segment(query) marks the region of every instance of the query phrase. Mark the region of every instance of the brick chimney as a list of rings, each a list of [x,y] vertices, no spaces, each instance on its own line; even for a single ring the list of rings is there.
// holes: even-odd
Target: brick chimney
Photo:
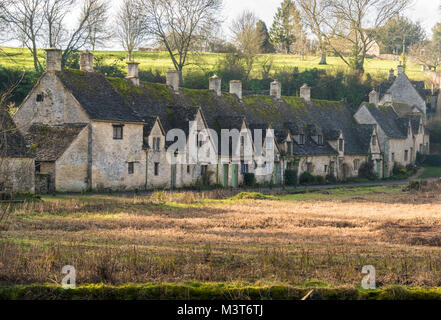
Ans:
[[[239,80],[231,80],[230,83],[230,94],[235,94],[241,101],[242,99],[242,82]]]
[[[383,102],[384,100],[384,105],[387,106],[391,106],[393,102],[393,98],[391,93],[387,93],[384,95]]]
[[[139,74],[139,63],[130,61],[131,62],[127,62],[128,68],[128,76],[125,78],[131,81],[135,86],[139,86],[140,85]]]
[[[310,87],[306,84],[304,84],[300,89],[300,97],[304,99],[306,102],[310,102],[311,100],[311,91]]]
[[[180,76],[178,71],[177,70],[169,69],[167,72],[166,78],[166,82],[167,86],[172,87],[175,92],[179,92],[180,80]]]
[[[281,83],[276,80],[274,80],[270,85],[270,96],[274,97],[279,100],[281,99]]]
[[[62,51],[58,49],[54,48],[50,48],[45,50],[47,55],[46,62],[46,71],[49,72],[60,71],[62,70],[61,65],[61,61]]]
[[[221,88],[221,80],[218,76],[214,75],[213,77],[210,77],[209,82],[209,89],[210,91],[214,91],[217,95],[217,96],[221,96],[222,95]]]
[[[93,72],[94,70],[93,66],[94,66],[94,55],[87,50],[85,52],[81,53],[80,60],[80,70],[82,71],[89,72]]]
[[[369,94],[369,103],[372,104],[376,105],[377,107],[379,104],[379,94],[374,90],[372,90]]]

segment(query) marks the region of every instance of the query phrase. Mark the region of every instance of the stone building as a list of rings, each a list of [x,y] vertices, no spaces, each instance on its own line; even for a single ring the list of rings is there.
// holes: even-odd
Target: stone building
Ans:
[[[0,111],[0,194],[23,193],[33,193],[35,189],[34,168],[34,160],[33,155],[23,136],[19,131],[6,110],[2,108]]]
[[[424,81],[410,81],[403,69],[403,66],[398,66],[396,77],[393,68],[390,72],[388,80],[380,84],[376,91],[371,92],[370,97],[370,102],[379,105],[393,105],[396,112],[402,115],[414,112],[423,114],[425,119],[427,115],[426,94]]]
[[[281,95],[281,84],[277,81],[271,82],[270,95],[243,95],[241,81],[231,81],[230,92],[221,92],[221,79],[215,76],[210,78],[209,90],[191,90],[180,87],[179,73],[167,71],[167,84],[140,82],[137,63],[129,63],[127,79],[109,78],[93,71],[93,57],[88,51],[81,55],[81,70],[61,70],[60,51],[51,48],[47,53],[47,69],[13,117],[36,154],[36,169],[40,188],[59,191],[116,190],[137,190],[187,187],[200,184],[213,184],[236,187],[243,184],[247,174],[254,173],[259,184],[283,184],[285,170],[296,170],[299,176],[307,171],[315,175],[335,177],[340,180],[356,177],[362,164],[368,161],[373,162],[375,173],[381,178],[384,174],[383,156],[393,148],[400,148],[396,154],[407,148],[407,144],[393,147],[386,143],[389,128],[372,116],[369,103],[356,118],[344,102],[323,101],[311,99],[311,90],[306,84],[300,89],[300,97],[286,97]],[[416,117],[408,115],[410,136],[404,140],[415,145],[426,143],[424,130],[415,135],[421,126]],[[397,120],[401,128],[407,126],[402,120]],[[414,149],[409,155],[410,162],[414,160]],[[225,131],[230,135],[224,140],[222,135]],[[183,140],[184,144],[177,146]]]

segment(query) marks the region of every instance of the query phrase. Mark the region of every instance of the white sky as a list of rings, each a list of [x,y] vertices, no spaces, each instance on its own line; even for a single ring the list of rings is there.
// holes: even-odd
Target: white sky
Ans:
[[[230,31],[229,26],[231,21],[236,17],[244,10],[249,10],[253,12],[261,19],[267,23],[269,29],[271,27],[274,15],[283,0],[224,0],[224,7],[222,15],[225,21],[222,30],[225,36],[229,37]],[[422,26],[426,31],[427,35],[431,37],[431,30],[436,23],[441,21],[441,12],[439,8],[441,5],[441,0],[414,0],[414,4],[407,10],[403,13],[408,17],[415,22],[420,22]],[[110,0],[113,13],[115,12],[122,0]],[[67,22],[75,22],[75,12],[73,12],[71,17],[67,17]],[[12,42],[8,42],[9,45],[14,45]],[[117,45],[114,49],[120,49]]]

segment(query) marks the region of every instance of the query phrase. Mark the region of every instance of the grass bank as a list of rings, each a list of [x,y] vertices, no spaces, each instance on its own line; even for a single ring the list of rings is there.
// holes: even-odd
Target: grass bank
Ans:
[[[266,285],[262,286],[238,283],[193,283],[163,283],[129,284],[121,286],[115,286],[100,284],[95,284],[79,286],[75,289],[64,290],[59,286],[50,284],[46,285],[27,285],[4,287],[0,287],[0,300],[161,300],[254,300],[301,300],[312,288],[322,296],[324,300],[441,300],[441,288],[432,288],[428,289],[418,288],[410,288],[402,286],[393,286],[372,290],[365,290],[360,288],[342,287],[327,287],[276,285]]]

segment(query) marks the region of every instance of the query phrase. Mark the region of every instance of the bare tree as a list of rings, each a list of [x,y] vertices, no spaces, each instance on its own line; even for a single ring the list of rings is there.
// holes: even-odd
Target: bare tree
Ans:
[[[375,40],[375,33],[377,28],[385,24],[390,18],[403,11],[409,5],[411,0],[329,0],[329,7],[330,17],[327,21],[328,26],[333,32],[329,34],[325,32],[322,34],[335,53],[349,66],[362,73],[364,72],[364,64],[367,53],[372,46]],[[338,49],[331,40],[332,37],[346,41],[352,48],[351,60],[347,59],[341,49]]]
[[[43,15],[45,22],[44,30],[46,34],[46,40],[48,47],[53,48],[57,47],[62,42],[62,38],[67,31],[64,26],[64,20],[67,14],[71,11],[74,0],[46,0],[43,5]]]
[[[42,72],[43,69],[38,57],[37,52],[38,45],[40,38],[42,29],[44,22],[43,15],[43,11],[45,3],[45,0],[4,0],[0,17],[7,26],[16,39],[22,39],[24,44],[32,54],[34,62],[34,67],[37,72]]]
[[[189,53],[195,40],[199,34],[203,34],[203,30],[208,29],[214,24],[219,23],[218,14],[222,5],[222,0],[140,0],[141,5],[140,9],[143,13],[143,23],[145,32],[155,37],[157,41],[165,47],[168,52],[176,70],[180,72],[182,81],[182,70],[189,62]]]
[[[90,46],[93,51],[98,47],[107,47],[107,42],[111,40],[115,36],[110,30],[112,29],[108,26],[109,16],[109,6],[108,2],[103,2],[101,10],[96,13],[96,17],[93,19],[88,19],[87,24],[88,40],[87,42]]]
[[[67,38],[68,40],[63,43],[62,65],[64,65],[69,57],[73,52],[82,48],[88,44],[90,40],[90,33],[91,27],[96,26],[103,22],[106,16],[108,7],[105,0],[84,0],[80,15],[75,29],[71,32]],[[98,39],[95,38],[95,44]]]
[[[259,20],[253,12],[249,11],[245,11],[237,17],[232,23],[231,31],[234,36],[234,40],[236,45],[244,57],[247,69],[247,79],[251,72],[256,59],[257,55],[260,51],[264,39],[262,35],[257,28],[257,23]]]
[[[124,0],[121,6],[117,15],[116,23],[117,27],[116,34],[119,40],[123,47],[128,53],[128,59],[130,62],[133,58],[133,53],[134,49],[142,43],[146,35],[143,29],[143,18],[139,13],[137,9],[141,5],[135,0]]]
[[[328,0],[297,0],[297,5],[300,11],[301,16],[304,24],[317,39],[319,48],[321,55],[320,65],[327,65],[327,54],[328,46],[325,35],[330,35],[330,29],[328,28],[330,16],[329,7],[330,9],[330,4]]]

